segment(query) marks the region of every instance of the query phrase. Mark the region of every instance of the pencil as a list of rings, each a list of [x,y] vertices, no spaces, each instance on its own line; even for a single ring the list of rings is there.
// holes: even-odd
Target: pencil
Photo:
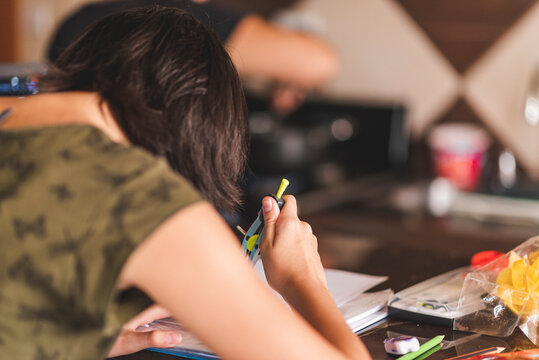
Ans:
[[[461,355],[446,359],[447,360],[455,360],[466,359],[474,356],[492,354],[499,353],[505,350],[505,347],[490,347],[492,348],[487,348],[480,350]]]
[[[410,360],[415,359],[440,344],[444,337],[443,335],[439,335],[421,345],[417,351],[408,353],[396,359],[397,360]]]

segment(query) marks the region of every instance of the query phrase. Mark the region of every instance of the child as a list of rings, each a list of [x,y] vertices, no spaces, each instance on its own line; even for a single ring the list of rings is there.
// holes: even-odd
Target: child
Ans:
[[[295,199],[289,195],[280,214],[273,199],[264,197],[262,205],[267,229],[261,246],[264,266],[268,281],[296,311],[291,313],[257,277],[236,240],[213,206],[231,209],[240,197],[235,184],[245,164],[248,135],[241,86],[231,61],[217,39],[190,15],[177,9],[158,7],[121,12],[100,20],[66,50],[40,83],[41,94],[23,99],[0,98],[0,112],[6,109],[0,132],[0,358],[60,358],[93,359],[123,353],[121,347],[110,350],[124,323],[154,301],[173,315],[224,359],[364,359],[370,357],[362,343],[348,328],[327,289],[314,235],[309,225],[298,220]]]

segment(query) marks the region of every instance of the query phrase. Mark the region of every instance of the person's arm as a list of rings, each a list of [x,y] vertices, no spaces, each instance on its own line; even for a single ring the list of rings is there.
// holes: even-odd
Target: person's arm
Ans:
[[[263,198],[263,204],[265,223],[265,235],[261,245],[262,258],[266,275],[271,286],[282,295],[291,306],[300,314],[331,343],[336,346],[350,358],[368,358],[368,353],[362,342],[351,331],[337,307],[327,286],[324,272],[317,249],[317,239],[312,233],[310,225],[298,219],[296,201],[293,196],[284,196],[286,203],[280,215],[275,201],[269,197]],[[286,235],[290,232],[304,235],[301,240]],[[287,226],[294,230],[287,230]]]
[[[276,298],[256,275],[234,236],[217,212],[208,203],[196,203],[180,211],[159,227],[130,255],[120,277],[120,286],[135,286],[145,292],[158,303],[170,311],[173,316],[199,337],[211,348],[224,358],[243,359],[296,359],[300,358],[319,359],[365,359],[369,357],[359,340],[348,330],[345,336],[357,343],[353,354],[338,341],[333,345],[320,334],[326,334],[329,330],[318,332],[296,313],[290,311],[281,301]],[[326,293],[311,288],[298,297],[295,307],[305,305],[306,317],[315,325],[325,325],[344,334],[346,325],[342,318],[336,319],[333,308]],[[298,232],[302,229],[285,226],[279,232],[284,236],[296,239],[304,238]],[[330,306],[317,315],[310,312],[321,310],[320,305]],[[294,290],[287,297],[292,301]],[[325,319],[319,322],[311,320],[315,318]],[[284,209],[291,209],[291,206],[285,205]],[[281,228],[277,221],[276,228]],[[274,279],[277,272],[272,272]]]
[[[255,76],[274,81],[304,90],[311,90],[322,85],[334,76],[339,67],[339,60],[335,51],[328,43],[317,37],[296,31],[280,28],[255,15],[248,15],[241,20],[225,44],[240,75],[247,76]]]

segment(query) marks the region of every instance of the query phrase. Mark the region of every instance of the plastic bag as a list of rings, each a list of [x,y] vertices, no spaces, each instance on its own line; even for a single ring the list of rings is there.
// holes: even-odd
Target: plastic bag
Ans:
[[[471,331],[488,335],[505,337],[510,335],[518,325],[534,344],[539,345],[539,235],[528,240],[508,253],[479,269],[470,272],[465,278],[458,305],[459,309],[469,308],[473,306],[479,309],[454,320],[454,330]]]

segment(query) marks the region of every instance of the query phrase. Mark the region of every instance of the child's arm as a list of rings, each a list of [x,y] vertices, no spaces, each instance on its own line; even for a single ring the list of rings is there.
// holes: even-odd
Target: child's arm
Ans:
[[[327,326],[357,343],[354,354],[350,353],[349,340],[331,345],[332,337],[323,338],[330,331],[322,329],[318,332],[299,316],[291,311],[272,294],[255,273],[240,248],[236,239],[217,212],[208,203],[196,203],[180,211],[163,224],[142,244],[132,253],[123,269],[120,280],[122,286],[135,286],[144,291],[159,304],[170,310],[174,317],[192,331],[211,348],[224,358],[245,359],[297,359],[301,358],[320,359],[369,358],[358,338],[351,333],[342,319],[336,317],[335,306],[326,291],[308,287],[288,291],[287,298],[297,307],[306,306],[302,313],[314,326]],[[302,242],[306,237],[304,227],[290,227],[290,223],[300,220],[287,220],[284,227],[275,222],[275,238],[283,236]],[[274,279],[280,275],[278,266],[269,271]],[[284,272],[286,278],[290,272]],[[313,321],[316,317],[321,321]]]
[[[300,314],[331,343],[336,346],[350,358],[369,358],[368,352],[361,341],[351,331],[337,307],[327,286],[324,272],[317,249],[317,238],[313,235],[310,225],[298,219],[296,201],[293,196],[284,196],[285,204],[280,215],[275,200],[268,197],[263,199],[263,205],[265,221],[265,235],[261,245],[262,258],[266,275],[271,286],[283,296],[292,307]],[[285,227],[301,227],[293,232],[303,237],[301,239],[289,237],[288,232],[282,233]]]

